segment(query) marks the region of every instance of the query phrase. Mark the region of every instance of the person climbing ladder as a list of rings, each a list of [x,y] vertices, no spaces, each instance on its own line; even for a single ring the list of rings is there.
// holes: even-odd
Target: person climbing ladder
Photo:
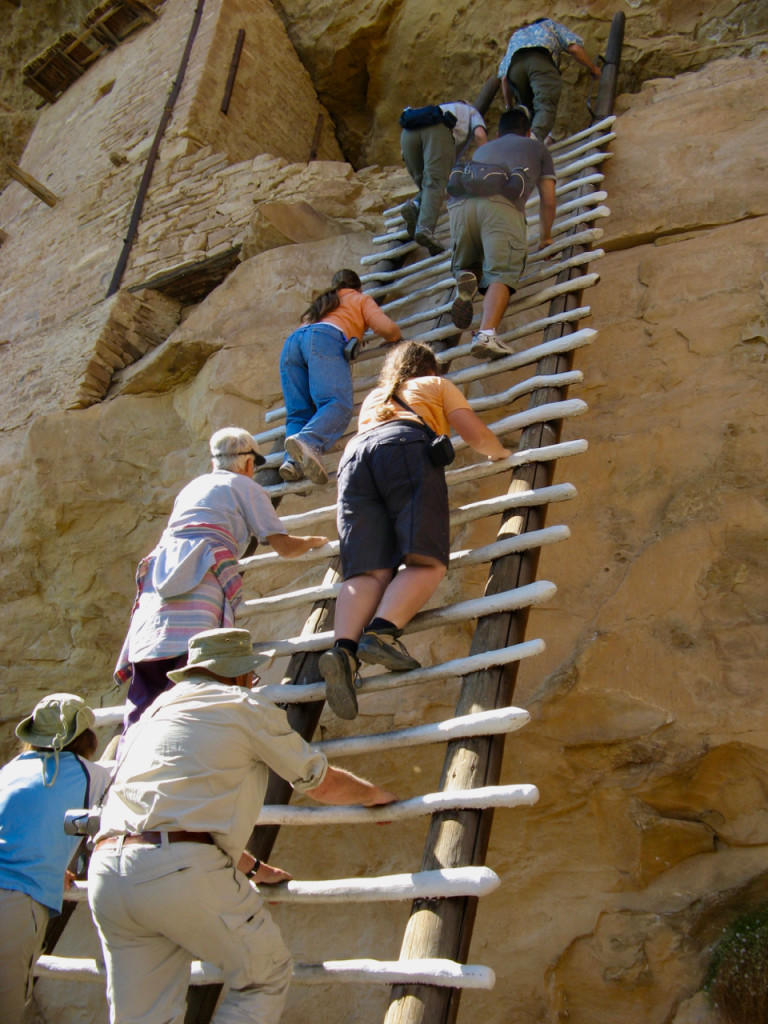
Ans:
[[[305,323],[286,339],[280,358],[280,378],[286,409],[286,456],[279,470],[280,477],[288,482],[307,478],[316,484],[325,484],[329,478],[320,458],[343,434],[351,418],[353,409],[353,389],[349,356],[346,350],[353,339],[360,341],[366,328],[370,328],[387,342],[398,342],[401,338],[400,328],[379,307],[371,297],[363,294],[360,278],[352,269],[341,269],[334,274],[330,289],[316,297],[302,316]]]
[[[326,700],[337,716],[352,720],[357,714],[355,679],[359,660],[397,671],[419,668],[419,663],[398,640],[406,623],[428,602],[447,570],[450,548],[448,496],[443,465],[431,460],[429,442],[435,435],[448,434],[452,426],[471,447],[495,462],[512,454],[470,408],[467,400],[454,384],[439,375],[436,357],[427,344],[406,341],[388,353],[376,387],[366,398],[360,410],[357,435],[348,443],[339,466],[337,516],[343,582],[335,608],[334,646],[319,657],[319,669],[326,683]]]

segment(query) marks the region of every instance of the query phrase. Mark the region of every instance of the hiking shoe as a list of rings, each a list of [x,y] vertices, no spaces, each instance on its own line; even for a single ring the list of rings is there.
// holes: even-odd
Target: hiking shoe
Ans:
[[[434,256],[444,252],[446,248],[437,239],[433,231],[427,228],[421,228],[416,230],[413,239],[417,244],[426,248],[431,256]]]
[[[392,671],[403,671],[420,668],[420,663],[410,655],[398,638],[399,634],[384,633],[366,629],[363,634],[358,647],[358,653],[360,660],[368,664],[380,664]]]
[[[286,457],[278,470],[281,480],[285,482],[295,482],[303,479],[303,473],[299,466],[290,458]]]
[[[357,660],[346,648],[334,647],[320,655],[319,670],[326,684],[326,702],[338,717],[349,720],[357,718],[358,708],[355,687],[355,679],[357,671]]]
[[[413,238],[415,233],[418,217],[418,208],[416,204],[413,200],[409,200],[404,205],[401,211],[401,215],[404,220],[409,240]]]
[[[450,314],[453,324],[462,331],[471,326],[474,312],[472,299],[477,292],[478,285],[476,275],[470,271],[461,271],[457,277],[457,295],[452,304]]]
[[[292,436],[285,439],[285,451],[292,460],[298,464],[305,477],[315,484],[321,485],[327,483],[328,475],[322,463],[319,452],[299,439],[298,436]]]
[[[489,330],[479,330],[473,335],[471,347],[471,355],[476,358],[481,359],[497,359],[511,354],[510,350],[504,346],[498,337],[494,328]]]

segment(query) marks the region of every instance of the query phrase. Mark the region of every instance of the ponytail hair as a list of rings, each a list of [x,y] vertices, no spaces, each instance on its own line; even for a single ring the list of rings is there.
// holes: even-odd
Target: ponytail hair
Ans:
[[[397,415],[397,409],[392,403],[392,398],[407,380],[419,377],[439,375],[438,363],[434,352],[428,345],[413,341],[407,341],[391,346],[383,364],[376,386],[384,390],[384,394],[374,414],[375,419],[383,421],[393,418]]]
[[[302,315],[301,320],[307,323],[316,323],[321,321],[341,304],[338,293],[339,289],[346,288],[361,291],[362,283],[356,272],[350,269],[343,269],[336,272],[333,277],[330,289],[322,293],[316,297]]]

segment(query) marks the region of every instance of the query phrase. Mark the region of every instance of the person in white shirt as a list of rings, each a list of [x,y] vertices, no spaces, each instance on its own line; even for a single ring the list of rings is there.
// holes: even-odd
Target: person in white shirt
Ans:
[[[445,197],[445,190],[452,166],[473,144],[479,146],[487,141],[486,125],[480,113],[465,101],[438,104],[445,118],[444,122],[413,129],[404,128],[401,134],[401,151],[406,168],[419,189],[418,197],[405,203],[401,211],[409,237],[427,249],[431,255],[437,255],[445,249],[434,233]]]

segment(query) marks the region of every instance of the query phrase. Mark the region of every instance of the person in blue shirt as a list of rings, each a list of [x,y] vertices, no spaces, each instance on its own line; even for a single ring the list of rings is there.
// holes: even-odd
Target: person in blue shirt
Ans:
[[[91,763],[98,741],[93,730],[94,714],[80,697],[66,692],[46,696],[16,728],[16,736],[23,741],[22,753],[0,768],[0,1004],[4,1024],[19,1024],[31,991],[33,968],[42,948],[49,917],[61,913],[67,870],[81,840],[78,836],[66,835],[63,826],[66,810],[91,807],[101,799],[110,779],[110,770],[103,765]]]
[[[586,52],[581,38],[561,24],[548,18],[539,18],[515,31],[510,38],[506,52],[499,66],[498,73],[505,102],[508,108],[522,104],[532,111],[532,135],[541,141],[549,143],[562,88],[562,81],[559,69],[561,53],[566,52],[587,68],[596,79],[602,72]]]

